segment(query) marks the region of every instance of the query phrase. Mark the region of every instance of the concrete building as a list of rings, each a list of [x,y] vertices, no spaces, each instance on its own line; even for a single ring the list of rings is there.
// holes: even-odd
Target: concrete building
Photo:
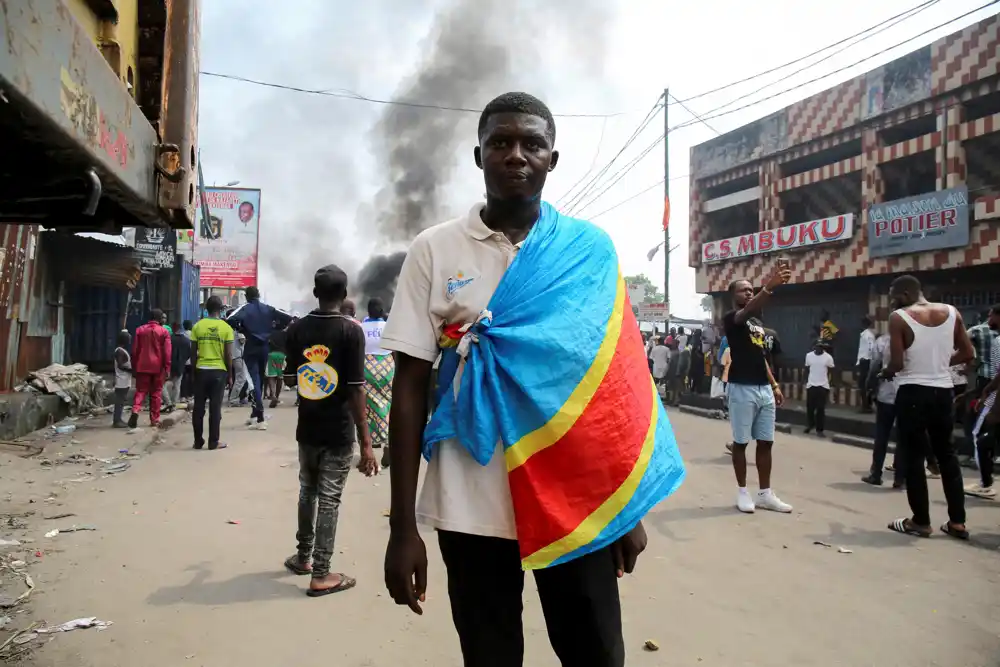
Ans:
[[[800,366],[824,310],[840,329],[834,351],[840,369],[853,366],[862,316],[871,315],[882,328],[889,314],[888,286],[895,275],[916,273],[936,298],[956,305],[971,325],[993,303],[1000,302],[1000,15],[995,15],[869,72],[793,104],[772,114],[691,149],[690,226],[690,266],[696,269],[698,291],[714,295],[717,315],[729,306],[726,292],[732,280],[745,277],[758,285],[768,276],[779,253],[790,258],[793,280],[763,313],[766,325],[778,331],[789,365]]]

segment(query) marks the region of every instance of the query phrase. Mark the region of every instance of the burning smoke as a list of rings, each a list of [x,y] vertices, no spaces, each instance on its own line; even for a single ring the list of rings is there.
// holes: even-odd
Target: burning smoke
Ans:
[[[509,0],[460,0],[437,15],[431,36],[431,45],[417,72],[404,85],[393,101],[429,103],[446,107],[480,108],[499,93],[514,89],[544,90],[544,81],[538,80],[548,52],[568,52],[599,73],[603,56],[603,36],[614,10],[603,0],[522,0],[514,11]],[[421,231],[449,217],[441,194],[452,184],[462,147],[469,147],[464,159],[470,161],[478,118],[475,114],[390,104],[373,129],[374,141],[387,182],[376,198],[375,226],[382,239],[400,247],[408,243]],[[405,252],[372,257],[353,282],[364,303],[366,297],[379,296],[390,306]],[[542,33],[529,26],[544,26]]]

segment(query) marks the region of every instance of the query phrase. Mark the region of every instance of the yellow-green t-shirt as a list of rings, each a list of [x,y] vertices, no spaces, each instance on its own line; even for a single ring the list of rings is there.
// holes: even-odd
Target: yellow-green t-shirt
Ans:
[[[197,321],[191,331],[191,340],[197,351],[197,369],[226,370],[224,354],[225,344],[234,342],[234,333],[232,327],[223,320],[215,318],[207,318]]]

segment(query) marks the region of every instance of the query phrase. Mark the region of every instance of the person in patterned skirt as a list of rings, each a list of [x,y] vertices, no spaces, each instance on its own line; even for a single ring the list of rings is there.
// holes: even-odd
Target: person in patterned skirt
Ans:
[[[392,386],[395,370],[394,359],[391,352],[381,347],[382,332],[386,323],[386,315],[384,305],[380,298],[371,298],[368,304],[368,317],[361,322],[365,333],[365,370],[366,412],[369,430],[374,448],[384,448],[381,463],[383,468],[389,466],[388,451],[388,427],[391,402]]]

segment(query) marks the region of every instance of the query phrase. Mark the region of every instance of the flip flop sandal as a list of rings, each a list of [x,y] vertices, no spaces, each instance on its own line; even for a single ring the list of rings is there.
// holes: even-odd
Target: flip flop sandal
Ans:
[[[908,519],[902,518],[895,520],[888,524],[888,528],[892,531],[907,535],[925,538],[929,538],[931,534],[930,532],[922,530],[912,524]]]
[[[320,597],[348,590],[355,587],[356,583],[357,583],[355,579],[344,574],[340,573],[341,580],[336,586],[329,588],[320,590],[308,589],[306,593],[310,597]]]
[[[302,576],[311,574],[312,572],[311,568],[306,568],[302,566],[302,561],[296,556],[289,556],[284,562],[284,567],[294,574]]]
[[[949,522],[941,526],[940,530],[944,533],[957,539],[965,541],[970,540],[970,533],[966,530],[960,530],[953,527]]]
[[[211,450],[223,449],[227,448],[228,445],[225,443],[218,443],[217,445],[213,446],[210,445],[208,448],[211,452]]]

